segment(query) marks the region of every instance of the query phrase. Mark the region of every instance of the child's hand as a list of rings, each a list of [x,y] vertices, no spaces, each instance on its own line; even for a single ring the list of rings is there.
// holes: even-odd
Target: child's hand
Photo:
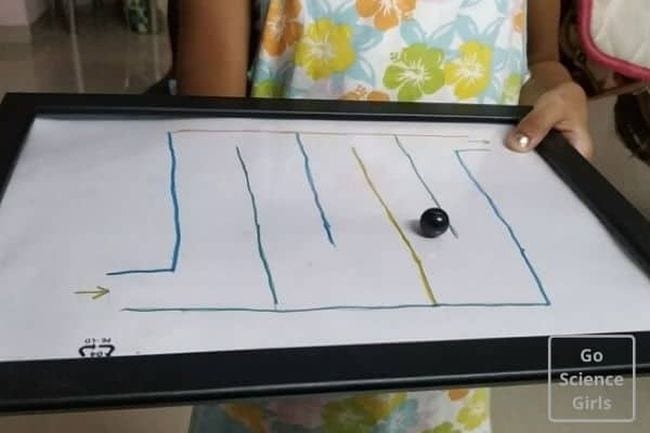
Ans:
[[[587,101],[586,96],[582,88],[574,82],[566,81],[541,94],[534,104],[533,109],[509,134],[506,141],[507,146],[514,151],[525,152],[534,149],[552,129],[559,131],[570,144],[586,158],[590,159],[593,154],[593,147],[590,135],[588,131],[587,110]]]

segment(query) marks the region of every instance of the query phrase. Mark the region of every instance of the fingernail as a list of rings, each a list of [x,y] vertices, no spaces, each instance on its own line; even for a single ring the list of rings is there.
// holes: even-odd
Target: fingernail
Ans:
[[[525,149],[529,146],[530,142],[530,138],[524,134],[518,133],[515,137],[516,142],[519,146],[521,149]]]

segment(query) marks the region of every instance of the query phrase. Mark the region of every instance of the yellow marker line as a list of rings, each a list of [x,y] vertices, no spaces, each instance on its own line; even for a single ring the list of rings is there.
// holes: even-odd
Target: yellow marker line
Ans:
[[[395,137],[395,132],[384,133],[378,132],[347,132],[325,131],[300,131],[296,130],[272,129],[179,129],[170,132],[174,134],[189,133],[260,133],[283,134],[293,135],[297,134],[304,135],[347,136],[345,137],[358,136],[387,137]],[[431,134],[421,133],[399,133],[400,137],[442,138],[471,138],[467,135]],[[469,140],[469,142],[480,142],[489,143],[489,140]]]
[[[409,251],[413,260],[417,267],[422,284],[429,299],[432,304],[436,304],[437,302],[434,295],[421,260],[411,243],[397,221],[395,217],[379,193],[371,179],[365,165],[354,147],[352,147],[352,151],[369,186],[385,211],[387,217],[396,230]]]

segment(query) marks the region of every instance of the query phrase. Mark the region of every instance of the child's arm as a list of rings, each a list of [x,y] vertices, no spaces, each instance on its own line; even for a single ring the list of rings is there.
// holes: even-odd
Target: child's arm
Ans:
[[[559,62],[559,50],[560,0],[547,0],[541,1],[533,0],[528,2],[528,61],[532,78],[522,91],[521,99],[523,104],[532,105],[541,94],[562,83],[572,81],[571,76]]]
[[[560,0],[533,0],[528,2],[528,55],[531,78],[523,87],[520,98],[522,104],[535,106],[533,111],[521,121],[508,138],[507,145],[514,150],[525,151],[532,149],[541,142],[551,129],[559,130],[571,144],[587,158],[593,154],[591,139],[588,132],[586,96],[582,88],[572,81],[571,76],[559,61],[559,42]],[[522,134],[530,139],[527,141],[520,141]]]
[[[179,7],[179,52],[177,70],[179,89],[180,94],[220,96],[245,96],[246,92],[250,26],[250,2],[246,0],[181,0]]]

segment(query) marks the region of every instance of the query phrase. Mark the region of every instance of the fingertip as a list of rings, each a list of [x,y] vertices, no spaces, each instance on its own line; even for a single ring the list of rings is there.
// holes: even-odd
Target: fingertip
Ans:
[[[531,145],[532,140],[529,136],[523,133],[519,132],[515,136],[516,145],[521,149],[524,150],[528,150]]]
[[[523,118],[520,121],[513,132],[510,148],[520,152],[526,152],[535,148],[551,130],[555,124],[560,121],[562,117],[561,112],[557,110],[552,106],[547,103],[537,105]]]
[[[508,148],[514,151],[519,152],[526,152],[532,149],[532,140],[530,136],[524,133],[517,129],[513,129],[509,134],[506,140],[506,144]]]

